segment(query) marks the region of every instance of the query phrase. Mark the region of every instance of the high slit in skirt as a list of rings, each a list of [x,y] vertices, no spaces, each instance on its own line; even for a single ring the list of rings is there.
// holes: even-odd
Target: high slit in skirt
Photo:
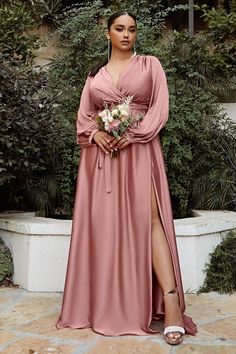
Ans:
[[[162,292],[152,268],[151,205],[151,182],[153,182],[156,198],[161,220],[170,250],[173,266],[186,332],[190,334],[196,334],[196,326],[188,316],[184,315],[185,307],[181,276],[168,187],[163,158],[159,139],[158,137],[145,144],[139,143],[131,144],[120,152],[118,157],[111,158],[103,153],[96,145],[81,149],[81,155],[78,173],[72,232],[63,299],[61,313],[56,325],[59,328],[69,327],[74,328],[91,328],[96,332],[109,336],[116,336],[129,334],[140,335],[156,334],[157,330],[150,327],[152,319],[158,319],[164,316],[164,305]]]

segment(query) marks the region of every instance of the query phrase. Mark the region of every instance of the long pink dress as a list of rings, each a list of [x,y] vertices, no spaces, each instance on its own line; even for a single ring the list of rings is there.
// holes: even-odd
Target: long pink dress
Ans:
[[[161,318],[164,314],[163,295],[152,267],[151,222],[151,183],[153,183],[160,214],[165,233],[171,252],[176,282],[179,292],[181,309],[184,314],[185,306],[168,186],[162,152],[158,134],[168,119],[168,90],[164,72],[158,59],[152,56],[135,55],[123,72],[115,87],[106,68],[102,67],[94,77],[88,77],[82,93],[77,123],[77,136],[81,149],[71,240],[62,308],[61,314],[56,325],[58,329],[65,327],[78,328],[91,327],[94,331],[106,335],[115,336],[127,334],[145,335],[158,333],[150,327],[152,318]],[[104,108],[104,102],[111,105],[118,104],[130,95],[134,96],[131,105],[133,114],[144,112],[146,116],[141,123],[130,130],[131,144],[120,152],[119,156],[111,159],[92,140],[97,128],[94,116]],[[196,334],[196,326],[189,317],[183,314],[186,333]]]

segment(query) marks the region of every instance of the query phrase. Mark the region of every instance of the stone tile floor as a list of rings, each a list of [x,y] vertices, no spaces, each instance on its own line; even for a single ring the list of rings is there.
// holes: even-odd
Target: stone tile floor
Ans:
[[[106,337],[95,333],[89,329],[78,330],[66,329],[57,330],[54,325],[59,315],[62,293],[32,293],[19,288],[8,288],[0,287],[0,353],[5,354],[155,354],[227,354],[236,354],[236,294],[230,295],[222,295],[213,292],[208,294],[186,294],[187,313],[193,317],[198,326],[199,331],[196,337],[190,336],[185,336],[184,343],[176,347],[172,347],[166,344],[162,335],[150,336],[136,336]]]

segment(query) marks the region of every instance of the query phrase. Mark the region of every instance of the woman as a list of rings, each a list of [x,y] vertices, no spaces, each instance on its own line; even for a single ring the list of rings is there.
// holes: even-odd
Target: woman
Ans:
[[[152,318],[158,319],[164,317],[164,337],[169,344],[179,344],[184,333],[196,334],[196,327],[190,318],[183,314],[185,307],[168,187],[162,153],[158,134],[168,118],[168,93],[165,75],[158,58],[131,54],[136,38],[136,18],[124,10],[112,15],[108,22],[107,37],[112,49],[108,62],[90,73],[82,93],[77,122],[77,136],[81,151],[71,241],[62,309],[56,328],[70,327],[75,328],[90,327],[98,333],[114,336],[126,334],[144,335],[158,333],[150,327]],[[133,96],[130,107],[133,117],[141,113],[145,116],[141,122],[130,127],[119,140],[98,127],[95,118],[104,108],[104,102],[108,107],[118,104],[129,96]]]

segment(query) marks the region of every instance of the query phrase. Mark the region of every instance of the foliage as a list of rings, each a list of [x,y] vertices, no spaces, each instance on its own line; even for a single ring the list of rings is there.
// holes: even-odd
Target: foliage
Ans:
[[[195,202],[195,207],[203,209],[230,209],[236,211],[236,152],[235,148],[236,144],[236,137],[234,127],[227,129],[227,134],[223,134],[222,128],[218,128],[218,132],[217,141],[218,145],[215,153],[209,156],[198,154],[196,165],[198,172],[193,184],[193,198]],[[228,135],[230,130],[232,131],[232,135]]]
[[[2,239],[0,237],[0,283],[7,277],[11,276],[13,273],[13,262],[9,248],[6,247]]]
[[[194,181],[201,177],[202,173],[206,174],[210,167],[209,161],[219,161],[221,158],[221,152],[219,142],[219,136],[228,141],[228,137],[233,135],[232,127],[228,124],[225,116],[221,111],[216,102],[214,82],[220,82],[222,72],[212,71],[209,58],[210,54],[207,49],[207,42],[200,36],[190,37],[185,33],[179,33],[175,32],[172,39],[166,44],[156,49],[156,54],[161,60],[166,72],[168,80],[170,99],[170,113],[169,120],[162,132],[162,141],[167,168],[170,187],[175,217],[182,217],[187,216],[191,207],[196,207],[201,197],[201,193],[197,189],[192,199],[192,192]],[[226,83],[226,88],[229,83],[222,80],[221,85]],[[201,170],[199,166],[201,160]],[[232,206],[228,204],[228,209]]]
[[[51,29],[55,29],[57,26],[57,21],[58,15],[60,12],[62,8],[62,0],[29,0],[25,1],[29,6],[32,14],[34,18],[37,25],[43,25],[47,26]]]
[[[202,16],[204,20],[208,22],[208,26],[211,37],[218,43],[228,39],[234,40],[236,32],[236,2],[232,0],[231,8],[229,12],[225,9],[223,7],[215,8],[214,7],[210,9],[207,5],[203,5],[200,7],[196,7],[202,11]]]
[[[220,60],[222,59],[217,58],[215,53],[212,49],[212,43],[204,32],[192,37],[186,32],[174,32],[173,37],[168,44],[170,51],[172,54],[172,66],[174,66],[180,77],[185,80],[187,86],[186,91],[192,87],[201,88],[206,92],[210,91],[214,95],[218,96],[223,94],[230,95],[230,91],[234,88],[235,83],[232,79],[232,74],[229,70],[229,66]]]
[[[187,6],[163,7],[162,1],[141,0],[130,4],[129,0],[110,2],[110,7],[104,8],[102,1],[97,0],[80,4],[67,8],[61,13],[59,0],[49,1],[53,7],[53,18],[56,19],[57,33],[61,50],[55,58],[48,72],[36,72],[30,68],[22,67],[14,68],[6,64],[1,64],[1,75],[3,79],[2,100],[2,109],[4,122],[1,126],[1,139],[3,147],[0,157],[0,166],[2,173],[0,180],[1,192],[19,206],[26,205],[26,198],[30,204],[45,210],[49,215],[55,204],[62,206],[70,213],[73,203],[76,177],[80,152],[75,140],[75,121],[81,93],[88,72],[95,63],[104,61],[107,55],[107,44],[104,25],[105,18],[115,11],[126,8],[137,16],[138,24],[138,42],[136,48],[138,54],[150,54],[159,57],[167,75],[170,94],[170,119],[162,133],[162,140],[174,210],[175,217],[183,217],[188,215],[190,208],[195,206],[203,189],[211,192],[209,185],[203,186],[205,170],[211,174],[215,162],[229,171],[227,177],[233,180],[235,171],[229,167],[229,159],[224,159],[225,165],[221,164],[223,144],[219,144],[219,139],[230,147],[233,134],[223,115],[216,104],[217,96],[232,90],[232,64],[230,48],[225,56],[222,48],[217,52],[218,44],[209,20],[209,34],[200,34],[190,38],[187,33],[174,32],[168,43],[162,34],[165,24],[165,17],[170,13],[179,9],[186,9]],[[31,11],[35,10],[34,19],[44,15],[45,0],[29,0]],[[228,202],[233,191],[223,194],[228,196],[224,201],[230,209],[233,205]],[[199,181],[202,189],[198,188],[195,180]],[[30,42],[27,51],[32,52]],[[215,186],[216,175],[211,185]],[[204,204],[210,206],[209,202],[205,199]],[[29,62],[26,56],[23,62]],[[192,197],[193,184],[195,189]],[[14,41],[9,36],[9,42]],[[220,187],[224,190],[222,181]]]
[[[28,10],[25,5],[20,2],[10,1],[7,5],[0,7],[1,26],[0,27],[0,48],[1,56],[6,60],[11,60],[16,62],[31,63],[34,56],[32,51],[39,46],[39,43],[36,36],[28,32],[31,30],[34,24],[31,16]]]
[[[232,230],[224,237],[222,241],[214,250],[210,255],[209,263],[206,264],[205,269],[206,277],[203,286],[199,290],[199,292],[219,291],[221,293],[231,293],[236,291],[236,230]]]
[[[18,68],[10,66],[6,63],[0,63],[1,89],[1,118],[0,139],[1,143],[0,160],[0,187],[10,202],[12,197],[12,202],[24,207],[24,200],[27,194],[27,190],[26,186],[32,186],[32,181],[36,179],[40,180],[45,176],[45,172],[51,171],[57,163],[59,146],[63,150],[64,142],[64,126],[54,113],[55,110],[54,97],[39,95],[39,90],[43,91],[47,81],[47,74],[42,72],[37,72],[32,69],[24,67]],[[32,189],[28,189],[31,191],[31,197],[33,197]]]
[[[185,92],[185,82],[178,82],[178,92],[177,93],[173,78],[169,78],[170,106],[170,113],[169,120],[162,133],[162,142],[166,164],[174,211],[175,217],[183,217],[188,214],[191,206],[191,196],[192,186],[195,176],[196,168],[195,170],[196,154],[197,151],[204,151],[208,156],[212,153],[214,148],[211,144],[210,133],[204,124],[203,117],[206,111],[209,110],[209,116],[213,113],[211,109],[209,99],[212,99],[208,94],[204,94],[201,89],[192,91],[187,94]]]
[[[206,38],[209,43],[209,48],[211,52],[211,66],[214,71],[218,71],[223,69],[225,72],[224,76],[222,72],[222,78],[227,77],[231,78],[232,85],[231,89],[236,90],[235,62],[236,52],[236,45],[235,41],[236,31],[236,2],[235,0],[231,2],[230,10],[229,12],[222,7],[209,9],[208,6],[204,5],[198,8],[202,11],[202,16],[204,20],[208,23],[208,33],[206,34]],[[221,100],[226,98],[223,92],[220,92]]]

